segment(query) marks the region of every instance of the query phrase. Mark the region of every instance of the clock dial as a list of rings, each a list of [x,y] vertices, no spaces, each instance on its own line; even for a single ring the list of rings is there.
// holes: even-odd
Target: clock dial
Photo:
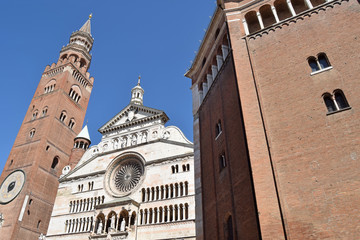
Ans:
[[[0,204],[6,204],[12,201],[21,191],[25,182],[25,176],[24,172],[20,170],[16,170],[8,175],[2,183],[0,187]]]

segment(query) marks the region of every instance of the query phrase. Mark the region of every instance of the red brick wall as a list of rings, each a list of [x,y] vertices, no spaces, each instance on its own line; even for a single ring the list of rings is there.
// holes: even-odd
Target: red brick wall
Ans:
[[[360,179],[359,171],[360,117],[360,101],[358,97],[360,90],[359,78],[360,74],[359,62],[360,40],[360,5],[356,0],[350,0],[310,15],[270,33],[249,41],[249,48],[251,56],[272,157],[287,234],[289,239],[356,239],[360,238],[359,220],[360,193],[358,187]],[[351,107],[349,110],[329,115],[321,95],[326,92],[332,93],[336,89],[342,89]],[[308,56],[315,56],[321,52],[325,52],[329,59],[333,69],[311,76],[311,70],[307,62]]]
[[[226,239],[226,223],[228,215],[232,215],[234,230],[233,234],[244,239],[260,239],[258,225],[256,207],[252,185],[249,162],[239,100],[233,69],[232,57],[229,56],[227,62],[223,67],[212,87],[208,93],[208,97],[204,100],[199,111],[200,131],[200,145],[202,168],[203,215],[204,235],[205,239]],[[225,153],[227,165],[224,169],[220,170],[219,157],[222,153]],[[216,140],[215,125],[221,119],[222,127],[222,132]]]

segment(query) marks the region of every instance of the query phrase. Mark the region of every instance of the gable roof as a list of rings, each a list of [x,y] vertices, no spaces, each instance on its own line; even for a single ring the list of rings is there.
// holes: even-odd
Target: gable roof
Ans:
[[[101,127],[97,130],[102,134],[110,132],[131,126],[153,121],[157,119],[161,119],[165,124],[169,119],[169,118],[164,111],[148,107],[141,105],[131,103],[128,105],[116,115]]]

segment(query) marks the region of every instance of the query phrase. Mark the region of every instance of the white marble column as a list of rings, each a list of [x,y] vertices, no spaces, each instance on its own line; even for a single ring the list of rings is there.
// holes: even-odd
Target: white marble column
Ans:
[[[222,53],[223,59],[225,62],[225,60],[227,56],[229,51],[229,47],[226,45],[222,45],[221,47],[222,49]]]
[[[271,9],[277,23],[280,22],[280,21],[277,14],[276,8],[273,6],[271,6]]]
[[[168,208],[167,211],[167,221],[165,222],[170,222],[170,208]]]
[[[292,5],[291,0],[286,0],[288,7],[289,8],[292,15],[292,16],[296,16],[296,13]]]
[[[257,16],[261,29],[265,28],[264,27],[263,21],[261,16],[260,12],[255,13],[257,14]]]
[[[223,63],[223,56],[218,55],[216,56],[217,64],[218,71],[220,71],[221,68]]]
[[[218,71],[218,70],[217,66],[213,65],[211,66],[212,72],[212,76],[214,81],[217,75]]]
[[[211,74],[207,74],[206,76],[208,84],[208,88],[210,88],[212,84],[213,80],[212,75]]]
[[[161,212],[162,216],[162,221],[160,222],[164,223],[165,221],[165,208],[163,208]]]
[[[310,0],[305,0],[305,2],[309,9],[312,9],[313,7],[313,6]]]
[[[181,208],[182,207],[178,206],[178,222],[180,220],[181,212]]]
[[[208,91],[208,84],[204,82],[203,84],[202,82],[203,89],[203,93],[205,97]]]
[[[245,32],[246,35],[249,35],[249,30],[248,25],[245,18],[242,20]]]

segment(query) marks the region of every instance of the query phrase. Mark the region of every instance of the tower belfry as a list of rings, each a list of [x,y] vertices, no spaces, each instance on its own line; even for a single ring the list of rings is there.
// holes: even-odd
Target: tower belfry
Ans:
[[[69,43],[61,49],[58,61],[45,68],[33,98],[28,109],[0,178],[0,214],[2,218],[2,224],[0,228],[0,235],[2,240],[18,239],[27,240],[37,239],[41,233],[46,234],[58,186],[58,179],[64,167],[69,164],[69,158],[75,139],[81,130],[93,85],[94,79],[88,71],[91,61],[91,51],[94,40],[91,34],[91,16],[80,29],[71,34]]]

